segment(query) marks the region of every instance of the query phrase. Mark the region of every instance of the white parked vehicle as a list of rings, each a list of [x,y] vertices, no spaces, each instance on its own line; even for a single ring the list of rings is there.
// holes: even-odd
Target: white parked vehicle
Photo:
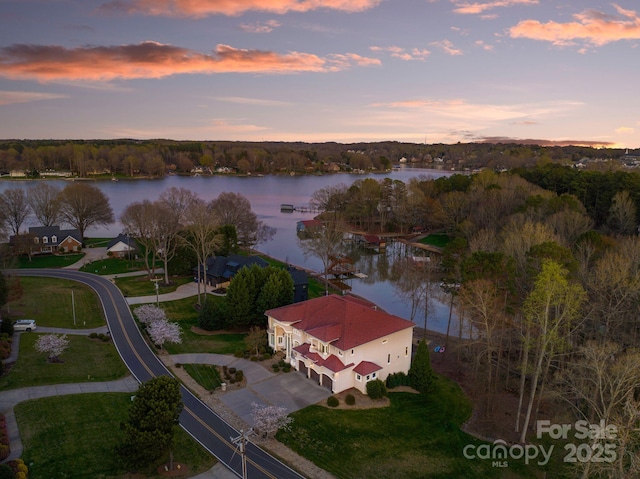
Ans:
[[[37,328],[36,321],[32,319],[22,319],[15,321],[13,325],[14,327],[14,331],[28,331],[26,332],[35,331]]]

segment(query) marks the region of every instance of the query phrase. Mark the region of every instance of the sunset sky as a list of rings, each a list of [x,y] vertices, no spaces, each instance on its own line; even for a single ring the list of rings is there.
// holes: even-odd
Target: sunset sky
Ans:
[[[58,139],[165,138],[180,140],[317,141],[358,142],[393,140],[420,143],[496,141],[533,141],[545,144],[563,143],[640,148],[640,12],[638,0],[622,0],[615,3],[589,0],[127,0],[0,0],[0,138]]]

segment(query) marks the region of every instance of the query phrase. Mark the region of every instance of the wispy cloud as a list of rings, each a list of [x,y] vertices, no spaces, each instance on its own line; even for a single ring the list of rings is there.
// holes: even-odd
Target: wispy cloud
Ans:
[[[414,48],[408,50],[397,46],[381,47],[377,46],[373,46],[369,48],[371,51],[376,52],[388,53],[392,57],[401,59],[407,61],[415,61],[413,60],[424,61],[431,53],[428,49]]]
[[[291,105],[291,103],[282,101],[240,97],[215,97],[215,100],[223,102],[230,103],[252,105],[272,107],[275,106],[286,106]]]
[[[240,28],[244,31],[252,33],[270,33],[275,29],[281,26],[281,23],[275,20],[270,20],[263,22],[258,22],[251,24],[241,24]]]
[[[65,95],[46,93],[32,92],[18,91],[0,91],[0,106],[13,104],[28,103],[36,101],[58,99],[68,97]]]
[[[360,56],[352,53],[332,55],[326,58],[307,53],[293,52],[282,54],[271,51],[240,49],[220,44],[211,55],[171,45],[148,41],[133,45],[80,47],[72,49],[59,46],[17,44],[0,49],[0,77],[15,79],[32,79],[43,82],[65,80],[85,80],[103,82],[120,79],[160,78],[180,74],[251,73],[276,74],[337,71],[356,65],[361,66],[378,64],[379,60]]]
[[[456,56],[463,55],[462,50],[453,47],[453,43],[447,39],[439,41],[432,42],[429,44],[439,48],[447,54],[452,56]]]
[[[635,132],[635,129],[631,127],[620,127],[616,129],[615,128],[615,132],[619,134],[631,134]]]
[[[485,143],[515,143],[527,145],[552,146],[585,146],[597,148],[600,147],[613,147],[617,145],[613,142],[592,140],[561,140],[539,139],[526,139],[514,137],[487,136],[483,137],[477,137],[476,140]]]
[[[545,23],[531,19],[522,21],[509,29],[509,33],[512,38],[524,38],[547,41],[559,46],[574,45],[578,42],[584,42],[596,46],[601,46],[611,42],[623,40],[635,40],[640,39],[640,18],[635,11],[625,9],[614,4],[617,15],[611,15],[591,9],[573,15],[575,21],[564,23],[552,21]]]
[[[487,11],[502,7],[509,7],[521,5],[537,5],[540,0],[497,0],[485,2],[476,2],[472,3],[468,2],[462,2],[459,0],[451,0],[455,5],[454,12],[461,14],[476,14],[474,15],[482,14]]]
[[[240,0],[234,1],[222,0],[114,0],[101,5],[100,10],[106,12],[160,16],[201,18],[213,15],[222,15],[235,16],[250,11],[259,11],[280,14],[284,14],[288,12],[303,12],[326,9],[348,12],[360,12],[375,7],[383,0],[311,0],[307,1],[293,0]]]
[[[475,46],[482,49],[486,51],[492,51],[494,50],[494,46],[486,43],[485,42],[481,40],[478,40],[474,42],[474,44]]]

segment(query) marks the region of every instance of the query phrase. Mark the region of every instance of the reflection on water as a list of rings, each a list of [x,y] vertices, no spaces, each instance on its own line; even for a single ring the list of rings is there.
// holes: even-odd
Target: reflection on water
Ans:
[[[183,187],[192,191],[205,201],[210,201],[223,192],[234,192],[242,194],[250,201],[253,211],[268,225],[276,229],[274,237],[268,242],[257,247],[260,251],[277,259],[318,272],[322,270],[322,264],[317,258],[305,256],[297,244],[296,223],[300,220],[313,218],[313,214],[297,212],[281,213],[280,204],[284,203],[299,206],[307,205],[313,192],[328,186],[343,184],[349,185],[357,180],[369,177],[380,180],[386,177],[407,182],[411,177],[424,176],[436,177],[451,174],[445,171],[403,168],[386,174],[366,175],[336,175],[292,177],[288,176],[242,177],[229,176],[197,177],[170,176],[155,180],[145,180],[97,181],[92,183],[100,188],[108,198],[116,219],[115,223],[108,226],[88,229],[88,235],[92,237],[113,237],[123,231],[118,219],[128,204],[146,199],[156,201],[162,192],[171,187]],[[407,254],[394,243],[387,250],[386,254],[371,254],[364,251],[353,252],[357,258],[356,267],[369,277],[362,279],[347,280],[352,292],[378,304],[385,311],[411,320],[411,304],[397,295],[394,285],[399,272],[392,267],[400,256]],[[445,333],[449,314],[448,305],[436,302],[428,320],[428,328]],[[10,188],[22,188],[28,191],[38,180],[21,181],[0,181],[0,192]],[[51,184],[63,189],[69,182],[63,180],[45,180]],[[419,311],[415,323],[424,324]]]

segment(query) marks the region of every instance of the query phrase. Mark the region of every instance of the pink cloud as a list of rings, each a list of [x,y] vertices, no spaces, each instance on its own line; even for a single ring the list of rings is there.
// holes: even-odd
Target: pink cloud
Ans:
[[[545,23],[535,20],[523,20],[509,30],[510,36],[514,38],[526,38],[547,41],[560,46],[575,44],[576,41],[583,41],[596,46],[601,46],[614,41],[640,39],[640,18],[636,12],[613,5],[619,15],[609,15],[599,11],[591,9],[573,15],[575,22],[560,23],[552,21]]]
[[[463,55],[462,50],[457,49],[453,47],[453,43],[450,41],[445,39],[445,40],[430,43],[430,44],[439,48],[447,54],[452,56],[456,56]]]
[[[510,7],[518,5],[537,5],[540,0],[498,0],[486,2],[477,2],[473,3],[465,2],[461,2],[458,0],[451,0],[456,6],[453,11],[460,14],[481,14],[488,10],[492,10],[501,7]]]
[[[335,55],[328,58],[323,58],[313,54],[297,52],[281,54],[270,51],[239,49],[226,45],[218,45],[213,53],[206,54],[175,46],[149,41],[133,45],[85,47],[69,49],[60,46],[30,45],[17,44],[0,49],[0,76],[12,79],[34,79],[42,82],[66,80],[83,80],[103,82],[120,79],[161,78],[177,74],[262,73],[284,74],[291,73],[336,71],[355,65],[364,66],[376,64],[380,61],[353,54]]]
[[[396,46],[382,47],[376,46],[372,46],[369,50],[376,52],[388,53],[392,57],[407,61],[412,61],[416,60],[423,61],[429,56],[431,52],[426,49],[417,48],[413,48],[407,51],[406,49]]]
[[[248,11],[260,11],[281,14],[289,12],[303,12],[324,9],[336,10],[348,12],[357,12],[366,10],[376,6],[383,0],[308,0],[304,1],[296,0],[206,0],[113,0],[102,5],[100,9],[105,12],[152,15],[157,16],[190,17],[200,18],[215,15],[226,15],[233,16],[242,14]]]
[[[269,20],[265,22],[257,22],[253,24],[241,24],[240,27],[242,30],[251,33],[269,33],[282,25],[276,20]]]

